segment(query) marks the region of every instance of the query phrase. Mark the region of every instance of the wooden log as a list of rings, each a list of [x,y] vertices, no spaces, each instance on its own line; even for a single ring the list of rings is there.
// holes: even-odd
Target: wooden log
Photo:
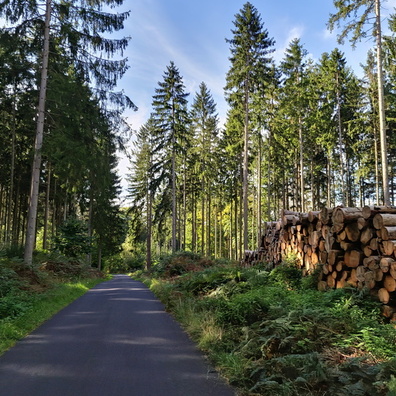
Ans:
[[[345,241],[347,238],[347,234],[345,229],[343,229],[339,234],[338,233],[336,238],[338,242]]]
[[[299,223],[300,221],[300,217],[296,215],[290,214],[284,214],[282,217],[282,226],[284,227],[287,225],[295,225]]]
[[[371,246],[364,246],[363,248],[363,252],[366,257],[370,257],[373,253],[373,250],[369,247]]]
[[[374,228],[379,229],[380,229],[385,226],[396,226],[396,214],[384,213],[378,213],[374,216],[373,220],[373,224]]]
[[[353,222],[346,225],[345,230],[347,239],[352,242],[357,242],[360,238],[360,231],[357,225],[357,222]]]
[[[341,241],[340,244],[341,249],[345,251],[350,250],[355,246],[353,243],[345,241]]]
[[[382,239],[386,241],[389,240],[395,240],[396,238],[396,226],[385,226],[380,229],[380,234]]]
[[[340,289],[345,287],[347,283],[346,280],[341,279],[337,281],[336,284],[336,289]]]
[[[328,261],[329,265],[334,265],[337,261],[341,260],[343,256],[342,257],[343,251],[339,250],[330,250],[328,253]]]
[[[382,246],[382,250],[384,255],[389,255],[389,256],[393,254],[396,248],[396,240],[385,240],[381,243]]]
[[[361,231],[360,237],[360,241],[363,245],[367,245],[371,240],[374,236],[373,231],[371,228],[365,228],[365,229]]]
[[[363,252],[359,250],[355,249],[354,249],[346,252],[345,251],[344,261],[347,266],[351,268],[355,268],[362,264],[363,258]]]
[[[388,304],[390,299],[389,291],[385,288],[380,288],[378,291],[378,297],[380,301],[384,304]]]
[[[380,269],[381,269],[383,273],[385,273],[389,272],[390,268],[390,264],[392,260],[391,258],[387,257],[382,257],[380,261]]]
[[[326,224],[331,224],[331,223],[333,208],[329,208],[323,207],[320,214],[320,218],[323,224],[328,225]]]
[[[336,245],[336,241],[334,237],[330,232],[326,237],[325,240],[325,250],[329,253]]]
[[[336,233],[340,233],[344,228],[345,227],[345,223],[333,223],[332,227],[331,228],[331,233],[336,234]]]
[[[390,275],[386,275],[383,281],[384,288],[389,292],[392,292],[396,290],[396,280],[392,277]]]
[[[359,217],[357,220],[357,225],[359,230],[361,230],[367,227],[368,225],[368,224],[367,220],[363,217]]]
[[[338,272],[342,272],[344,267],[344,263],[343,261],[339,261],[335,266],[335,270]]]
[[[363,282],[365,281],[365,277],[366,269],[362,266],[358,266],[356,269],[356,277],[358,281],[359,282]]]
[[[363,266],[370,269],[371,270],[375,270],[380,268],[380,259],[382,259],[378,256],[371,256],[367,258],[364,258],[363,261]]]
[[[318,221],[318,217],[321,212],[322,211],[309,211],[307,215],[308,217],[308,221],[311,223]]]
[[[375,280],[376,282],[380,282],[382,281],[384,276],[384,272],[380,269],[377,269],[375,272]]]
[[[362,210],[362,214],[365,219],[367,219],[371,217],[373,217],[378,213],[391,213],[396,214],[396,207],[394,206],[364,206]]]
[[[328,253],[325,251],[320,251],[319,257],[320,261],[320,263],[326,263],[328,259]]]
[[[362,212],[360,208],[338,207],[336,207],[333,211],[332,218],[333,224],[337,223],[338,224],[347,223],[356,220],[360,217],[362,217]]]
[[[327,281],[327,286],[330,288],[335,288],[336,282],[336,280],[331,276],[333,275],[328,275],[327,278],[326,283]]]
[[[370,247],[372,251],[377,251],[378,249],[378,239],[376,238],[372,238],[374,239],[371,239],[370,243]]]

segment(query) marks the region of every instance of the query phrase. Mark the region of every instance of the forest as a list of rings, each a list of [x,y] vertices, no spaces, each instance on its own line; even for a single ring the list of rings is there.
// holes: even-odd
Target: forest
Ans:
[[[386,20],[392,35],[383,35],[380,28],[379,1],[337,2],[328,24],[329,29],[341,28],[340,41],[348,38],[354,46],[362,38],[373,37],[373,49],[368,52],[363,77],[358,78],[347,64],[343,53],[337,47],[330,53],[323,53],[319,61],[313,61],[299,39],[292,39],[279,65],[273,60],[275,42],[254,5],[247,1],[236,15],[227,41],[230,49],[230,62],[224,94],[229,106],[225,126],[220,125],[215,103],[209,87],[202,81],[197,93],[186,92],[182,74],[173,61],[164,67],[163,79],[153,93],[151,115],[134,136],[123,115],[127,108],[138,109],[124,91],[117,91],[117,84],[129,66],[123,54],[130,38],[110,39],[109,33],[122,30],[130,13],[111,13],[122,1],[64,1],[28,2],[12,0],[1,3],[0,14],[5,22],[1,32],[1,116],[2,132],[0,198],[0,233],[3,248],[23,252],[25,261],[32,262],[33,249],[84,256],[94,266],[142,262],[149,268],[155,256],[181,250],[196,252],[214,258],[240,259],[246,250],[253,250],[259,245],[265,222],[278,219],[281,210],[304,212],[339,205],[395,204],[394,118],[396,74],[394,36],[396,18],[393,14]],[[117,154],[132,137],[134,144],[130,170],[127,208],[119,206],[120,181],[116,172]],[[79,240],[77,246],[69,246],[72,240]]]
[[[137,110],[138,98],[131,98],[118,86],[130,65],[124,56],[130,37],[112,38],[114,32],[122,33],[131,13],[114,13],[124,0],[8,0],[0,2],[0,132],[3,143],[0,149],[0,354],[66,305],[112,273],[124,272],[146,283],[230,383],[243,395],[275,394],[280,396],[317,395],[396,395],[396,226],[396,67],[396,12],[383,19],[380,0],[336,0],[326,28],[337,32],[340,43],[348,39],[353,47],[363,40],[373,42],[360,77],[348,66],[344,53],[336,48],[314,61],[300,39],[292,39],[279,62],[274,61],[275,42],[256,7],[247,1],[235,15],[228,38],[229,64],[224,91],[229,110],[222,126],[210,85],[202,80],[196,93],[187,92],[182,71],[170,60],[153,92],[150,115],[136,132],[124,113]],[[120,151],[131,157],[126,200],[122,202],[117,160]],[[300,256],[289,254],[301,247]]]

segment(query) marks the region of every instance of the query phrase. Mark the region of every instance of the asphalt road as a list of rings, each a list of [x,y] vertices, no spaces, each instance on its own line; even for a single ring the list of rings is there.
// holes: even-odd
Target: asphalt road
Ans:
[[[142,283],[135,281],[124,275],[117,275],[111,280],[100,284],[72,303],[0,357],[0,396],[199,396],[231,396],[237,394],[218,375],[173,318],[164,311],[164,307]]]

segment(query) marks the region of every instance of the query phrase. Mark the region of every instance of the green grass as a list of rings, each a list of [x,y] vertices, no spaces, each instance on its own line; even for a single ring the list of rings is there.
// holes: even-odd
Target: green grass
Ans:
[[[85,293],[97,284],[105,279],[88,279],[67,283],[60,283],[45,291],[40,293],[30,293],[25,300],[26,305],[23,313],[15,317],[8,317],[0,320],[0,355],[12,347],[16,342],[27,335],[60,310]]]

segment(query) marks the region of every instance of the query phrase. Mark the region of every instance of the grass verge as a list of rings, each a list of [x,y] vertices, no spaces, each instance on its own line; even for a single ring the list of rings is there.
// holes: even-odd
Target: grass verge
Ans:
[[[8,317],[0,320],[0,355],[12,347],[17,341],[24,337],[51,317],[60,310],[85,293],[97,284],[105,280],[104,278],[99,279],[85,279],[78,281],[66,283],[60,283],[45,291],[40,293],[26,295],[27,305],[24,312],[16,317]]]

